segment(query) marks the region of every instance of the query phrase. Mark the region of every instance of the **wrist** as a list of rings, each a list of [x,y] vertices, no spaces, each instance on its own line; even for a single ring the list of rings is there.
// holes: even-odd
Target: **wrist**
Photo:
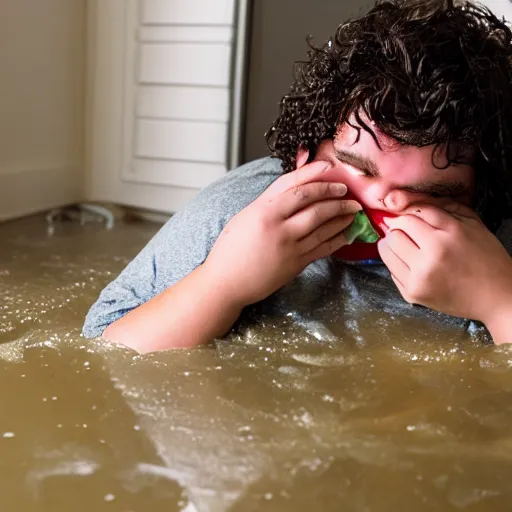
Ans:
[[[241,292],[241,287],[237,287],[228,279],[222,273],[217,271],[214,266],[209,264],[206,260],[196,271],[200,273],[203,286],[204,293],[211,295],[213,294],[219,302],[224,307],[234,310],[241,310],[249,304],[244,299]]]

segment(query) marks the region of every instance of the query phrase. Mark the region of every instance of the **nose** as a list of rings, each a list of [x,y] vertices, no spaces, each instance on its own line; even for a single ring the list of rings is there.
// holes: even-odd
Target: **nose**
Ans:
[[[414,193],[398,189],[392,189],[387,192],[382,199],[381,202],[384,208],[389,211],[395,213],[399,213],[406,209],[414,203],[420,200],[419,194]]]
[[[426,195],[401,189],[393,186],[385,186],[382,184],[376,184],[367,188],[363,197],[361,198],[368,207],[387,211],[392,213],[399,214],[414,204],[419,203],[431,202],[432,198]]]
[[[381,183],[374,183],[366,187],[360,198],[364,205],[370,208],[381,210],[385,210],[397,214],[409,207],[415,199],[414,196],[419,195],[379,182]]]

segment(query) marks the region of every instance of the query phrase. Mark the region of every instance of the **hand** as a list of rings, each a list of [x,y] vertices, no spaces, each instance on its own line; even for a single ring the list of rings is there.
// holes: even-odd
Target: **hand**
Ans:
[[[237,304],[244,306],[263,300],[289,282],[313,261],[330,255],[347,243],[342,231],[351,224],[355,212],[362,208],[357,202],[342,199],[347,192],[345,184],[329,182],[325,176],[329,164],[321,160],[307,164],[308,152],[300,151],[297,158],[297,170],[279,177],[262,195],[232,219],[223,230],[204,264],[209,273],[227,292]]]
[[[484,322],[492,332],[491,326],[497,323],[496,317],[504,313],[508,315],[512,312],[512,259],[498,240],[484,225],[475,213],[463,205],[452,203],[443,210],[432,205],[413,206],[401,216],[386,221],[390,230],[386,237],[379,242],[379,251],[403,297],[409,302],[423,305],[448,314]],[[507,324],[512,330],[512,320]]]

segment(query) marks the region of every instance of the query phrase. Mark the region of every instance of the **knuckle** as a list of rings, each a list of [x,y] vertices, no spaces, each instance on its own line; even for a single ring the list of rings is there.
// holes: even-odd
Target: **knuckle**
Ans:
[[[435,248],[433,252],[436,260],[439,261],[443,261],[447,259],[449,255],[449,248],[445,245],[444,244]]]
[[[292,192],[295,197],[299,200],[301,201],[305,200],[309,197],[307,189],[304,185],[300,184],[302,185],[296,185],[292,188]]]
[[[293,241],[292,242],[292,237],[286,234],[282,234],[281,236],[277,237],[276,242],[276,247],[279,252],[287,252]]]
[[[334,239],[329,239],[331,240],[327,240],[324,244],[325,249],[324,254],[330,254],[335,251],[336,248]]]
[[[451,240],[448,238],[447,240],[442,242],[443,243],[438,243],[432,244],[431,249],[431,262],[440,262],[444,261],[449,257],[450,253],[450,248],[449,244]],[[434,263],[427,262],[433,267]]]
[[[349,202],[347,201],[342,201],[344,200],[337,202],[337,209],[340,215],[345,215],[350,212],[351,212],[351,207]]]
[[[324,241],[325,240],[323,230],[321,229],[316,229],[312,234],[312,235],[317,246],[321,245]]]
[[[340,233],[349,227],[353,221],[353,217],[352,214],[349,216],[342,214],[344,215],[338,216],[337,215],[336,222],[337,232]]]
[[[322,211],[322,210],[318,204],[319,203],[317,203],[313,205],[312,210],[312,214],[315,220],[319,221],[320,220],[323,218]]]
[[[339,235],[332,239],[331,244],[331,252],[333,252],[339,249],[344,246],[348,243],[346,236],[342,233],[339,234]]]
[[[275,228],[275,220],[274,216],[270,210],[263,210],[258,217],[257,223],[257,230],[263,232],[267,232]]]
[[[333,195],[335,192],[335,186],[333,183],[327,182],[321,182],[319,185],[319,192],[320,196],[324,197]]]

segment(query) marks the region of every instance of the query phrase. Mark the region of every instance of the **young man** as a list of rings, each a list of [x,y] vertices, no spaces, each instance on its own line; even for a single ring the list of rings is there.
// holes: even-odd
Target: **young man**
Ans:
[[[255,309],[270,315],[285,315],[299,323],[343,316],[343,329],[360,329],[367,311],[379,311],[382,325],[402,318],[425,319],[430,329],[472,333],[488,331],[496,343],[512,342],[512,259],[506,249],[512,170],[512,35],[508,27],[487,10],[470,4],[455,6],[452,0],[391,0],[378,2],[367,15],[341,25],[333,38],[320,48],[311,48],[308,62],[299,63],[292,91],[282,99],[280,115],[267,135],[274,156],[247,164],[201,192],[185,210],[174,216],[126,269],[104,291],[85,319],[84,336],[100,336],[142,351],[195,346],[226,334],[240,317]],[[383,210],[387,234],[378,244],[381,265],[354,262],[344,232],[360,208]]]

